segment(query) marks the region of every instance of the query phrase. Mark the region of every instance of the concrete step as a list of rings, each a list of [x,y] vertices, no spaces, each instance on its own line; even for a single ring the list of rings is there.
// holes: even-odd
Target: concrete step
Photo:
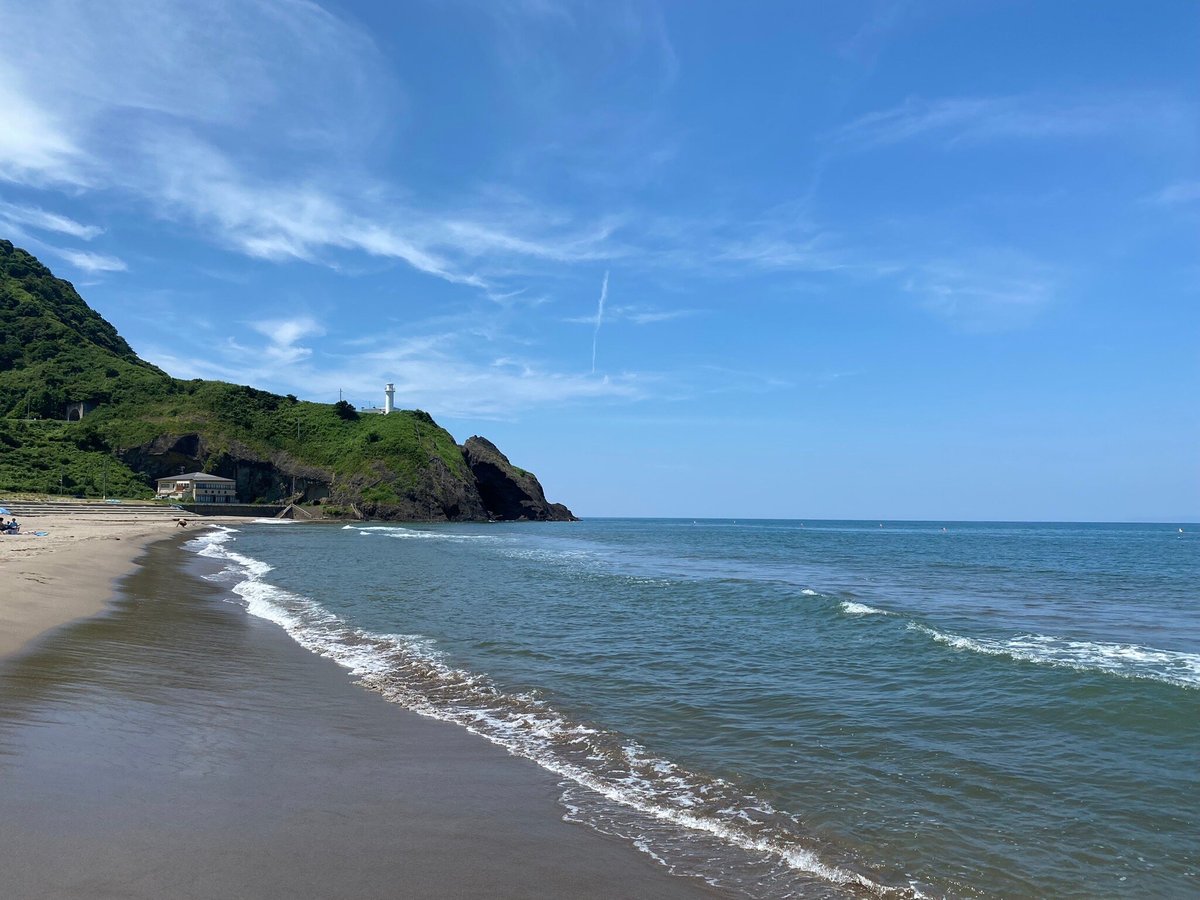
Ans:
[[[0,500],[0,506],[9,510],[9,515],[18,518],[58,515],[68,515],[92,518],[117,519],[124,520],[132,517],[141,519],[154,518],[195,518],[195,514],[177,507],[145,503],[108,503],[101,501],[12,501]]]

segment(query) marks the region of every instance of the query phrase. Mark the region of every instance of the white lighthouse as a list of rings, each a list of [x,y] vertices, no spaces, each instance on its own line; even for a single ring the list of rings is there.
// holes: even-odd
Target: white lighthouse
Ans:
[[[385,390],[385,404],[383,412],[385,415],[391,413],[394,409],[394,399],[395,389],[393,383],[387,383]]]

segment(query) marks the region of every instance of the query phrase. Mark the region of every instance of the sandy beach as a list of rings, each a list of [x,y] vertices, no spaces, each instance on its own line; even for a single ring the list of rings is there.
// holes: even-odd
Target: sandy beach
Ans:
[[[20,651],[54,628],[102,612],[113,597],[115,580],[134,571],[137,559],[151,542],[204,527],[194,518],[183,528],[161,510],[154,509],[144,515],[46,514],[22,518],[22,534],[0,536],[0,649],[0,658]]]
[[[340,667],[299,647],[278,626],[249,615],[219,587],[201,578],[210,562],[180,551],[173,521],[110,523],[45,517],[28,525],[50,534],[2,539],[0,569],[7,587],[0,617],[0,895],[6,898],[393,897],[722,897],[698,879],[676,877],[625,842],[564,821],[556,776],[450,724],[425,719],[353,684]]]

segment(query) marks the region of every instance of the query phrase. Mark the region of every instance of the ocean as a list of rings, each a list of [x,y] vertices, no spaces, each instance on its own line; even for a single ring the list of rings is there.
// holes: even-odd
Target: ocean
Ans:
[[[280,625],[302,646],[337,661],[364,688],[424,715],[455,723],[560,776],[564,817],[629,841],[672,871],[700,876],[733,894],[754,897],[1179,897],[1200,895],[1200,529],[1172,525],[597,519],[574,523],[439,525],[253,523],[206,533],[185,546],[219,562],[228,600]]]

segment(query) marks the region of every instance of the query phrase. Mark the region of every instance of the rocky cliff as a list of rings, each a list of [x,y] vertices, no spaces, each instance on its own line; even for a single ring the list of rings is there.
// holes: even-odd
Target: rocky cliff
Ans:
[[[531,473],[516,467],[488,439],[473,435],[461,448],[467,464],[474,477],[479,493],[490,516],[496,520],[573,521],[577,519],[565,505],[557,503],[549,503],[537,478]]]

